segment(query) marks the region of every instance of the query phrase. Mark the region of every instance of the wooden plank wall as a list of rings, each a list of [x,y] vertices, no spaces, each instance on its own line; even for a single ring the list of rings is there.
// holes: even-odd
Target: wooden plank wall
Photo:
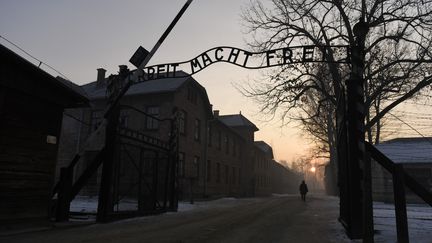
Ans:
[[[48,222],[48,213],[50,209],[50,196],[53,185],[57,151],[57,144],[47,144],[47,135],[56,136],[58,143],[62,114],[62,108],[31,96],[25,95],[16,91],[1,87],[0,97],[0,138],[0,230],[14,226],[10,224],[23,224],[31,222]]]

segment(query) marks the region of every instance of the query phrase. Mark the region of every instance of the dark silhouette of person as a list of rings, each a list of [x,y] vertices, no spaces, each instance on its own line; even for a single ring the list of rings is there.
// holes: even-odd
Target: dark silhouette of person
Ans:
[[[308,189],[307,185],[303,179],[299,187],[299,189],[301,196],[301,198],[304,202],[306,199],[306,195],[308,191]]]

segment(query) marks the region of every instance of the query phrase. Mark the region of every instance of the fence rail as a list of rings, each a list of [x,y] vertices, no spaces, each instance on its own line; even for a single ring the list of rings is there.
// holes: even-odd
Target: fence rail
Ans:
[[[402,164],[396,164],[389,158],[371,144],[365,141],[365,146],[366,150],[375,161],[389,172],[392,174],[393,182],[393,187],[395,207],[396,222],[397,232],[397,236],[398,242],[409,242],[408,223],[406,208],[406,204],[405,185],[432,207],[432,193],[430,192],[405,171]]]

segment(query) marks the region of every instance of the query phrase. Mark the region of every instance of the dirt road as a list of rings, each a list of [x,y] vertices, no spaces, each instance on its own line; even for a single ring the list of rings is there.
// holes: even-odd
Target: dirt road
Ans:
[[[115,242],[174,242],[178,243],[205,242],[309,242],[349,242],[344,236],[342,228],[337,221],[337,211],[338,199],[321,196],[310,196],[306,203],[302,202],[297,195],[291,196],[264,198],[236,199],[224,199],[213,202],[198,203],[197,208],[187,211],[154,216],[130,219],[107,224],[96,224],[88,226],[63,229],[59,229],[15,235],[0,238],[0,242],[42,242],[46,243],[55,242],[100,242],[104,243]]]

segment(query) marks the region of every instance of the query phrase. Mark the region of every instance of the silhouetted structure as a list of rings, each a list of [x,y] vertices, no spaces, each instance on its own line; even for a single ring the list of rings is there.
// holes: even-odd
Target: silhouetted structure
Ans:
[[[379,150],[388,157],[395,163],[403,166],[404,170],[426,188],[432,191],[432,138],[428,137],[410,137],[408,138],[398,138],[387,141],[375,146]],[[392,202],[394,201],[393,194],[393,182],[392,175],[381,166],[380,166],[373,160],[372,167],[373,195],[373,199],[377,201]],[[425,203],[423,201],[409,190],[406,191],[406,199],[408,203]]]
[[[51,202],[51,194],[54,183],[54,173],[56,165],[56,159],[64,108],[81,107],[87,105],[88,101],[75,85],[62,79],[57,79],[0,44],[0,166],[0,229],[12,228],[19,223],[19,227],[30,226],[34,227],[48,222]]]

